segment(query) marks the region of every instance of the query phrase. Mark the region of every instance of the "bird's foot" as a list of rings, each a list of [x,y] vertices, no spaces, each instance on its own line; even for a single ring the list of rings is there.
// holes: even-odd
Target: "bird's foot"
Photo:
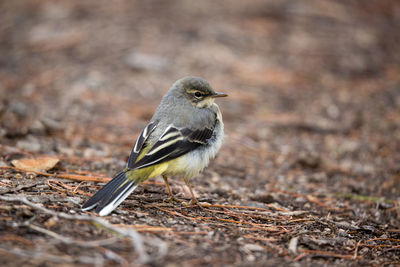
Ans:
[[[197,207],[202,208],[202,207],[198,201],[196,200],[198,199],[192,199],[189,203],[185,203],[186,208],[190,208]]]
[[[199,206],[199,203],[197,199],[196,198],[192,198],[192,199],[189,204],[194,206],[195,205]]]
[[[173,196],[169,196],[171,197],[165,199],[164,202],[172,203],[177,202],[177,203],[181,203],[184,201],[182,200],[181,200]]]

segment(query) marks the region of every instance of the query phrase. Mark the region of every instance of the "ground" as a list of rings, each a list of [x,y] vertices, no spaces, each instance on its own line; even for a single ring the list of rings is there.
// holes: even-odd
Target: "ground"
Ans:
[[[12,0],[0,2],[0,265],[5,266],[94,266],[197,266],[202,265],[269,266],[358,266],[399,266],[400,262],[400,63],[399,43],[400,5],[397,0],[341,1],[217,1],[86,1]],[[94,213],[80,211],[80,205],[124,166],[136,138],[151,117],[160,100],[174,81],[186,75],[204,76],[217,91],[229,93],[229,98],[218,100],[224,118],[226,137],[220,153],[205,171],[191,181],[200,202],[199,206],[168,202],[162,178],[146,181],[112,215],[100,218]],[[177,177],[171,181],[175,194],[188,202],[190,196],[182,181]],[[29,170],[18,164],[28,159],[46,156],[57,162],[53,168],[49,158],[28,163],[37,170]]]

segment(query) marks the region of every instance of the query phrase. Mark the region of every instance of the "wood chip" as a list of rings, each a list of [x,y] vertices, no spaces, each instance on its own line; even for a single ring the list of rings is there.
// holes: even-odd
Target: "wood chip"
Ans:
[[[15,167],[23,169],[29,171],[46,171],[52,169],[59,161],[59,159],[55,157],[45,156],[41,157],[31,158],[24,158],[16,160],[14,160],[11,162]]]

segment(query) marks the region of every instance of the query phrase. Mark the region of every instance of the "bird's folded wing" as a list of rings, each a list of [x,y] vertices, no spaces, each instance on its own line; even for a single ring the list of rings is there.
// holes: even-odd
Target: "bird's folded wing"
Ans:
[[[132,169],[134,165],[145,142],[155,128],[156,128],[157,124],[156,122],[150,122],[144,129],[138,138],[135,144],[132,149],[131,153],[128,160],[127,167],[127,168]]]
[[[191,151],[203,145],[207,145],[207,140],[211,138],[213,134],[214,129],[206,127],[202,129],[198,129],[194,130],[187,128],[178,128],[172,125],[170,125],[164,132],[158,140],[149,150],[146,154],[131,166],[131,169],[140,169],[152,165],[157,164],[174,159]]]

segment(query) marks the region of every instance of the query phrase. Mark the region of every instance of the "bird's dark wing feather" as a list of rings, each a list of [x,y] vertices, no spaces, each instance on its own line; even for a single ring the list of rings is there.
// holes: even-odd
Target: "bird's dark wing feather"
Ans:
[[[212,137],[214,128],[205,128],[193,130],[188,128],[178,128],[172,125],[170,125],[158,140],[144,156],[134,164],[132,166],[133,169],[140,169],[152,165],[157,164],[174,159],[191,151],[199,147],[199,146],[206,145],[208,140]]]
[[[132,149],[131,153],[128,160],[127,167],[127,168],[132,169],[139,154],[139,153],[143,147],[144,144],[146,140],[150,135],[152,131],[156,128],[157,124],[156,122],[150,122],[144,129],[138,138],[135,144]]]

